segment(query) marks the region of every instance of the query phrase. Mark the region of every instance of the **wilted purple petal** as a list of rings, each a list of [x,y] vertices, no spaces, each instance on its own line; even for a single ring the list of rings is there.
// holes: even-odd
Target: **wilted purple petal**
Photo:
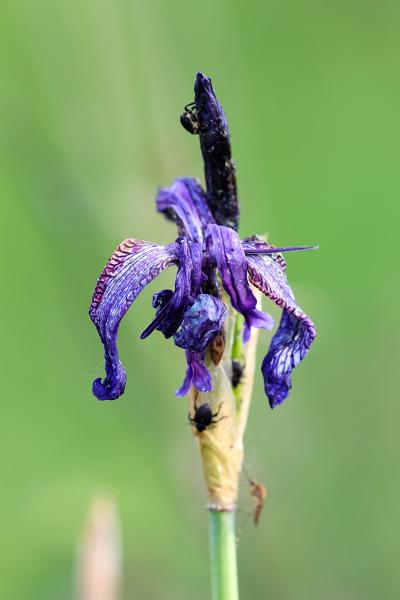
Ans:
[[[176,346],[195,352],[202,352],[206,347],[214,338],[219,333],[227,315],[226,307],[220,299],[206,294],[199,294],[192,305],[185,312],[181,328],[174,334],[174,341]]]
[[[201,280],[202,249],[200,244],[192,243],[188,242],[185,238],[181,238],[178,243],[179,249],[178,259],[179,263],[178,270],[175,282],[175,291],[165,290],[155,295],[156,301],[153,297],[153,305],[155,300],[158,308],[155,318],[141,334],[141,339],[145,339],[156,329],[162,332],[166,338],[171,337],[178,329],[182,322],[185,311],[193,302],[198,292]]]
[[[209,223],[215,223],[215,220],[208,205],[204,190],[197,179],[193,178],[181,178],[180,181],[185,185],[189,192],[190,196],[199,216],[201,223],[204,229]]]
[[[176,396],[185,396],[189,391],[192,384],[199,392],[208,392],[212,390],[212,380],[211,375],[204,363],[204,352],[197,353],[197,352],[186,351],[187,370],[183,384],[176,392]]]
[[[277,257],[259,254],[255,255],[247,255],[250,282],[283,309],[283,313],[279,327],[272,339],[269,351],[263,361],[262,368],[265,390],[272,408],[281,403],[287,396],[291,387],[291,371],[306,355],[316,335],[315,327],[312,321],[302,310],[296,302],[292,291],[287,282],[282,265]],[[245,241],[251,244],[250,240]]]
[[[118,356],[117,343],[117,337],[120,321],[132,303],[146,285],[156,277],[161,271],[170,266],[177,263],[176,249],[174,244],[166,247],[139,240],[127,239],[119,245],[107,263],[99,278],[93,295],[89,313],[90,317],[97,329],[104,346],[106,376],[104,380],[96,379],[93,384],[93,393],[99,400],[112,400],[118,398],[124,391],[126,380],[126,375]]]
[[[294,314],[284,309],[281,319],[279,327],[272,339],[269,350],[262,363],[262,371],[264,379],[265,390],[272,408],[283,402],[283,400],[287,397],[292,386],[291,379],[291,372],[303,359],[306,355],[311,345],[316,334],[315,329],[310,320],[307,324]]]
[[[204,193],[198,181],[191,178],[181,178],[174,180],[173,185],[167,188],[162,188],[159,192],[156,199],[157,210],[164,213],[167,217],[175,222],[178,227],[179,235],[186,237],[186,239],[195,242],[202,243],[203,239],[203,227],[214,220],[208,207]]]
[[[198,122],[201,147],[204,163],[208,205],[217,223],[238,229],[239,209],[237,196],[235,166],[231,156],[230,134],[224,112],[214,92],[210,78],[199,72],[196,77],[194,90],[195,94],[196,113]]]
[[[223,286],[230,297],[233,307],[245,317],[244,341],[248,341],[251,327],[271,329],[273,325],[273,319],[268,315],[256,309],[257,301],[249,285],[247,275],[247,261],[243,251],[240,239],[235,231],[228,227],[220,227],[216,225],[208,225],[205,234],[208,253],[215,259],[220,274]]]

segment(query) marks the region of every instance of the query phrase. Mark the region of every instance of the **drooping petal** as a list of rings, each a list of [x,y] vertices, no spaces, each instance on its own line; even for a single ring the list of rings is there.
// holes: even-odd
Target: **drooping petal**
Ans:
[[[174,338],[175,345],[184,349],[194,352],[202,352],[220,331],[227,315],[226,307],[220,299],[206,294],[199,294],[192,305],[185,312],[181,328],[175,333]]]
[[[202,249],[200,244],[192,243],[188,242],[185,238],[181,238],[177,244],[179,249],[178,260],[179,264],[175,284],[175,289],[173,293],[171,290],[164,290],[153,297],[153,307],[155,302],[158,308],[154,319],[142,333],[140,337],[144,339],[147,337],[156,329],[162,332],[166,338],[171,337],[178,329],[182,322],[185,311],[194,301],[199,289],[201,280]]]
[[[187,368],[185,378],[181,387],[175,392],[177,396],[185,396],[189,391],[192,385],[198,390],[202,392],[208,392],[212,390],[212,378],[210,373],[204,363],[204,352],[197,353],[197,352],[186,351]]]
[[[248,341],[251,327],[271,329],[273,325],[273,319],[268,315],[256,309],[257,300],[249,285],[247,275],[247,261],[243,251],[240,239],[235,231],[228,227],[220,227],[216,225],[209,225],[205,231],[207,249],[209,253],[215,260],[220,273],[223,286],[230,297],[233,307],[245,317],[244,342]]]
[[[258,254],[254,255],[247,255],[249,279],[251,283],[284,310],[279,327],[272,339],[269,350],[262,364],[265,390],[272,408],[283,402],[288,395],[291,385],[291,372],[305,357],[316,335],[315,327],[311,319],[305,314],[297,303],[289,285],[278,257]]]
[[[196,115],[198,122],[201,147],[204,164],[207,194],[207,202],[216,221],[219,225],[226,225],[237,230],[239,219],[239,208],[237,195],[235,166],[231,156],[230,134],[223,109],[216,96],[212,86],[211,79],[199,72],[196,77],[194,90],[195,94]]]
[[[215,220],[208,205],[205,193],[202,187],[197,179],[193,178],[180,178],[189,191],[191,198],[199,216],[201,223],[204,229],[209,223],[215,223]]]
[[[132,303],[146,285],[156,277],[161,271],[177,262],[176,248],[174,244],[164,247],[141,240],[127,239],[119,245],[107,263],[99,278],[93,295],[89,313],[90,317],[97,329],[104,347],[106,376],[104,380],[96,379],[93,384],[93,393],[99,400],[112,400],[117,398],[125,391],[126,375],[118,356],[117,343],[117,335],[120,322]]]
[[[291,372],[303,359],[306,355],[316,335],[315,329],[310,321],[307,323],[291,312],[284,310],[281,319],[279,327],[272,339],[269,350],[262,363],[262,370],[264,381],[265,390],[272,408],[282,403],[289,393],[292,386],[291,379]]]
[[[156,199],[157,210],[165,214],[167,218],[177,223],[179,235],[186,237],[190,241],[202,243],[203,239],[203,228],[209,223],[213,223],[214,220],[208,207],[204,193],[199,182],[192,178],[179,178],[174,180],[172,186],[160,190]]]

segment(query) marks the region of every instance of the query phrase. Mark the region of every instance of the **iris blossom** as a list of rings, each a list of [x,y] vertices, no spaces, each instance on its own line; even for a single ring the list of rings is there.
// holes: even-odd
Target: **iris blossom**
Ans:
[[[198,72],[196,79],[194,107],[186,110],[181,119],[183,125],[193,134],[199,134],[205,169],[206,192],[194,178],[179,178],[169,187],[160,190],[156,199],[157,210],[176,223],[179,237],[167,247],[136,239],[127,239],[118,246],[100,275],[93,296],[89,314],[97,329],[104,347],[106,378],[93,381],[93,393],[99,400],[114,400],[124,393],[126,376],[118,355],[117,337],[120,321],[141,291],[166,268],[173,266],[177,269],[174,290],[164,289],[153,295],[154,318],[141,335],[142,340],[158,329],[167,338],[173,338],[175,345],[185,350],[187,366],[184,382],[175,394],[184,396],[192,386],[202,392],[210,391],[213,385],[211,375],[205,364],[206,351],[218,336],[222,335],[227,312],[223,299],[228,299],[233,308],[244,317],[243,342],[249,341],[252,327],[268,329],[273,328],[273,318],[259,310],[251,285],[258,289],[282,309],[282,318],[262,364],[265,391],[272,408],[286,399],[291,387],[291,371],[306,355],[316,334],[313,323],[296,302],[285,275],[286,264],[282,252],[309,248],[302,246],[276,248],[257,236],[241,240],[236,231],[239,218],[234,165],[231,158],[229,132],[223,110],[216,97],[210,79]]]

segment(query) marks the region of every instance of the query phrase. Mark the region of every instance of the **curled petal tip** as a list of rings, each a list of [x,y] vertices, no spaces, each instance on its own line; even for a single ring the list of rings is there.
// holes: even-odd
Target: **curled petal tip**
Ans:
[[[120,376],[119,381],[114,384],[103,383],[102,378],[97,378],[93,383],[92,388],[92,392],[95,397],[100,401],[109,400],[114,400],[118,398],[123,394],[125,390],[126,378],[125,371]]]
[[[284,401],[288,396],[292,386],[290,379],[289,377],[287,380],[282,380],[281,382],[267,381],[265,383],[265,389],[271,409],[273,409],[277,407],[284,402]]]

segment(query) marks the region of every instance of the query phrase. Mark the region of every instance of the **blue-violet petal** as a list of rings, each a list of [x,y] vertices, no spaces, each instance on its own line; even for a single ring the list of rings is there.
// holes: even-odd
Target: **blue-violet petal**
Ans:
[[[112,400],[117,398],[125,391],[126,375],[119,358],[117,347],[117,335],[120,322],[132,303],[146,285],[156,277],[161,271],[177,262],[175,245],[165,247],[139,240],[127,239],[119,245],[107,263],[100,275],[93,295],[89,313],[90,317],[97,329],[104,347],[106,376],[103,381],[99,378],[93,382],[93,393],[100,400]]]
[[[285,263],[278,256],[258,255],[247,255],[249,279],[251,283],[277,304],[283,311],[279,327],[272,339],[269,350],[262,364],[262,369],[265,390],[272,408],[283,402],[288,395],[291,387],[291,372],[305,357],[316,335],[316,329],[311,319],[298,305],[284,273]],[[251,240],[246,240],[246,244],[252,244]]]

